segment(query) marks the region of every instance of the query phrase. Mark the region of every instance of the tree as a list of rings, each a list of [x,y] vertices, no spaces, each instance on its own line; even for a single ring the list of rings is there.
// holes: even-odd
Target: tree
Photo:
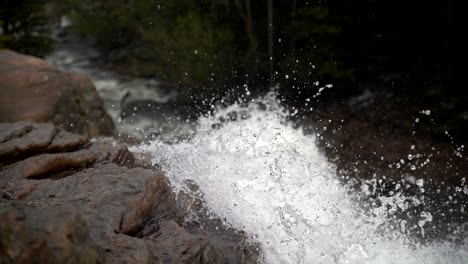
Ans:
[[[47,1],[43,0],[4,0],[0,2],[0,22],[1,26],[0,43],[0,47],[7,48],[31,55],[43,56],[52,49],[53,41],[49,33],[48,20],[44,11],[45,5]]]
[[[250,0],[245,0],[243,3],[239,0],[235,0],[235,4],[239,11],[240,16],[241,16],[244,23],[245,31],[247,35],[249,40],[250,48],[252,51],[256,52],[257,48],[257,42],[256,37],[253,30],[252,9],[251,7]]]
[[[125,0],[106,1],[84,0],[67,0],[69,12],[73,21],[74,29],[79,33],[91,38],[117,69],[127,74],[135,76],[152,77],[156,76],[178,85],[183,88],[189,88],[197,93],[204,92],[207,97],[216,92],[226,83],[230,83],[236,74],[233,70],[237,61],[236,51],[243,48],[238,48],[236,32],[231,30],[233,20],[236,24],[242,22],[237,16],[237,11],[230,2],[209,0],[202,1],[188,0],[162,0],[157,2],[150,0],[129,1]]]
[[[273,78],[273,74],[274,56],[273,51],[274,45],[273,45],[274,25],[274,15],[274,11],[273,0],[268,0],[268,41],[269,71],[270,85],[273,84],[274,79]]]

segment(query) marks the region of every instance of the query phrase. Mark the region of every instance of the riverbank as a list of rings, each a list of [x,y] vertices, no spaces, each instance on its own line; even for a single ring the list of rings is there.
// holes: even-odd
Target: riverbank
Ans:
[[[329,162],[336,166],[336,171],[344,185],[354,186],[355,192],[361,193],[361,186],[368,186],[372,191],[371,197],[367,195],[362,196],[363,204],[371,204],[380,197],[392,196],[395,192],[395,186],[411,186],[400,190],[407,195],[427,200],[411,207],[412,221],[417,224],[420,212],[426,210],[434,213],[433,224],[439,228],[425,232],[426,237],[440,238],[452,233],[457,226],[467,222],[468,218],[464,210],[468,200],[465,193],[456,191],[464,188],[463,179],[468,177],[468,161],[463,151],[467,138],[463,136],[468,127],[463,113],[455,110],[450,105],[436,104],[429,105],[415,102],[410,98],[395,94],[366,92],[361,95],[342,101],[331,101],[328,94],[333,92],[333,86],[323,89],[321,93],[302,102],[283,100],[281,95],[277,95],[282,104],[290,113],[284,120],[308,134],[317,135],[316,143]],[[192,138],[199,125],[198,116],[205,116],[207,112],[182,103],[168,104],[159,100],[158,94],[140,93],[142,89],[160,89],[159,84],[136,87],[129,82],[121,83],[114,81],[112,86],[107,87],[109,95],[114,90],[125,89],[143,95],[119,106],[127,112],[124,118],[145,120],[143,124],[123,121],[129,134],[139,133],[144,142],[161,139],[165,142],[176,142],[183,138]],[[245,93],[239,98],[221,104],[220,109],[215,103],[209,112],[222,112],[236,102],[246,105],[253,101],[262,104],[261,96],[251,94],[248,87],[244,87]],[[424,181],[424,188],[420,188],[415,182]],[[82,67],[78,62],[69,66]],[[441,203],[452,209],[441,208]],[[88,60],[87,67],[92,64],[92,60]],[[195,115],[188,118],[187,112]],[[232,117],[241,114],[233,112]],[[178,112],[178,107],[186,108]],[[96,84],[102,82],[98,77]],[[107,93],[101,93],[105,99]],[[154,127],[148,131],[145,127]]]
[[[3,124],[2,149],[3,153],[0,183],[3,211],[8,216],[1,232],[16,234],[28,233],[28,227],[36,218],[41,225],[49,216],[68,227],[85,222],[88,227],[78,228],[82,240],[66,240],[71,249],[76,243],[93,257],[93,262],[127,262],[176,261],[190,263],[201,261],[210,263],[239,262],[243,263],[274,262],[279,259],[285,263],[308,262],[329,263],[333,261],[340,263],[465,263],[468,256],[464,249],[465,235],[467,189],[463,180],[465,159],[462,150],[452,152],[453,145],[436,141],[414,125],[434,116],[434,109],[405,108],[411,115],[404,114],[397,106],[376,97],[363,101],[368,106],[338,105],[333,109],[299,109],[286,106],[274,91],[259,97],[249,96],[221,106],[213,105],[210,115],[201,115],[193,121],[197,129],[187,138],[168,142],[162,137],[146,138],[142,144],[134,142],[130,151],[121,143],[98,134],[75,135],[63,130],[92,131],[93,122],[79,119],[78,127],[67,118],[51,119],[57,125],[29,123]],[[50,77],[44,78],[44,73],[67,74],[48,65],[45,72],[28,68],[20,88],[43,94],[50,100],[50,116],[72,117],[76,112],[74,107],[62,107],[74,103],[88,111],[85,102],[100,102],[96,109],[103,109],[105,104],[98,100],[77,100],[61,90],[70,88]],[[37,241],[47,237],[46,245],[53,245],[58,238],[77,236],[66,228],[56,234],[47,226],[39,225],[47,230]],[[155,117],[172,112],[175,124],[188,122],[169,103],[163,112],[152,112]],[[7,111],[33,112],[35,105],[25,103],[23,110],[11,106]],[[16,65],[2,72],[3,76],[10,76],[17,69],[25,69]],[[387,109],[382,117],[371,111],[376,105]],[[11,229],[12,223],[19,218],[24,229]],[[46,96],[49,88],[65,97]],[[24,246],[20,240],[17,245],[8,240],[3,245]],[[150,97],[137,100],[141,104],[154,99]],[[20,99],[26,102],[35,96],[31,95]],[[28,78],[27,74],[36,74],[39,78]],[[61,212],[70,216],[57,219]],[[388,118],[389,122],[382,122],[383,117]],[[70,204],[76,211],[69,211]],[[79,255],[82,251],[71,250]]]
[[[1,51],[0,79],[5,87],[1,92],[1,100],[7,102],[0,109],[0,228],[0,263],[29,263],[33,261],[44,263],[258,263],[260,249],[255,245],[250,245],[244,232],[223,227],[216,218],[200,219],[199,225],[186,226],[184,221],[187,216],[196,214],[196,208],[203,209],[202,200],[193,196],[174,193],[164,172],[150,165],[148,161],[131,153],[124,144],[118,143],[111,137],[114,133],[112,121],[105,111],[101,115],[97,115],[104,106],[88,78],[78,74],[61,71],[41,60],[7,51]],[[27,96],[18,97],[18,90]],[[110,126],[106,126],[106,120],[110,122]]]

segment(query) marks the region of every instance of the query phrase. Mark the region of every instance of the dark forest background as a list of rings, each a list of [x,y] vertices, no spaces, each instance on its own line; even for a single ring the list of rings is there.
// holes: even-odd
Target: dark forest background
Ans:
[[[228,93],[241,93],[245,83],[254,91],[261,92],[268,90],[270,85],[279,84],[282,92],[292,100],[315,94],[318,88],[326,84],[334,84],[326,96],[333,101],[359,94],[366,90],[395,94],[429,102],[443,103],[462,112],[466,110],[465,78],[468,74],[466,28],[464,8],[449,1],[423,2],[419,1],[333,0],[300,1],[296,0],[75,0],[54,1],[33,0],[3,0],[0,5],[0,23],[1,27],[0,46],[43,57],[53,48],[53,39],[49,33],[51,23],[58,21],[60,16],[67,15],[73,22],[72,30],[95,45],[102,53],[106,61],[114,69],[129,76],[155,77],[176,85],[188,94],[197,98],[218,97]]]

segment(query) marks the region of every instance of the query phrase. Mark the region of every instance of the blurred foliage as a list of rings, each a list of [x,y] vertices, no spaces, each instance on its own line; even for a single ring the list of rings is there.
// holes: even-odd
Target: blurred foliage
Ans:
[[[285,49],[284,54],[284,65],[281,70],[284,72],[289,72],[290,79],[297,89],[302,90],[308,87],[321,86],[313,84],[317,81],[320,83],[342,83],[349,91],[353,87],[352,76],[344,64],[347,55],[345,50],[339,48],[339,39],[343,33],[343,21],[340,21],[330,13],[328,8],[321,6],[303,6],[295,9],[291,15],[291,21],[286,34],[289,48]],[[313,89],[308,89],[312,92],[316,91]]]
[[[205,90],[204,97],[223,93],[247,83],[251,88],[268,89],[271,80],[275,83],[280,83],[284,93],[306,95],[315,93],[322,84],[333,83],[332,96],[345,97],[358,93],[365,89],[386,90],[436,98],[441,95],[460,94],[459,84],[462,77],[467,73],[466,56],[462,8],[447,2],[420,4],[401,0],[387,1],[365,0],[350,0],[274,1],[273,15],[274,55],[271,59],[268,53],[268,17],[267,0],[89,0],[64,0],[64,7],[71,16],[76,31],[92,39],[119,70],[135,76],[155,76],[191,89],[195,95]],[[274,66],[274,76],[269,76],[270,58]]]
[[[286,30],[285,42],[289,45],[282,47],[287,62],[283,70],[295,71],[291,76],[296,78],[296,87],[305,86],[314,81],[329,82],[335,84],[332,96],[347,96],[355,94],[365,89],[403,94],[437,102],[441,97],[456,98],[464,93],[463,78],[468,72],[467,60],[468,56],[466,47],[468,43],[462,32],[466,31],[463,19],[463,9],[461,5],[450,2],[419,3],[400,0],[389,1],[363,0],[330,0],[324,1],[316,0],[305,3],[301,1],[291,7],[291,18],[283,26]]]
[[[213,93],[219,93],[216,89],[221,81],[232,81],[232,69],[226,65],[234,65],[236,60],[235,51],[237,47],[235,39],[235,33],[229,26],[232,11],[223,7],[224,4],[211,1],[195,1],[177,0],[155,1],[151,0],[129,1],[124,0],[108,1],[80,0],[67,0],[65,6],[69,10],[77,32],[93,39],[95,43],[120,70],[134,76],[154,76],[171,81],[184,87],[189,87],[195,89],[204,89]]]
[[[45,4],[48,2],[44,0],[2,0],[0,3],[0,48],[7,48],[31,55],[42,56],[51,51],[54,42],[50,36],[50,29],[48,25],[48,19],[45,13]]]

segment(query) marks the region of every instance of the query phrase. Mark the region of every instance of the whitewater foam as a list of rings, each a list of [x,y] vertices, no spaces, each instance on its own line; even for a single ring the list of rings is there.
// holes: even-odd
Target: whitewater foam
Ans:
[[[186,189],[186,180],[194,181],[203,193],[207,208],[216,216],[226,220],[228,225],[247,232],[253,240],[260,242],[264,263],[396,263],[402,264],[453,263],[468,263],[468,253],[466,247],[458,246],[445,242],[418,244],[408,237],[406,222],[400,221],[397,227],[389,220],[392,208],[406,209],[403,197],[397,195],[387,198],[382,205],[369,211],[362,208],[347,187],[340,182],[334,167],[320,152],[316,145],[315,135],[306,135],[286,122],[289,113],[281,107],[272,92],[265,97],[255,100],[247,105],[235,104],[223,109],[219,108],[212,116],[199,118],[197,131],[190,140],[173,144],[156,141],[134,148],[134,151],[151,153],[154,162],[164,168],[176,191]],[[423,212],[423,222],[416,228],[423,229],[430,224],[431,214]]]

